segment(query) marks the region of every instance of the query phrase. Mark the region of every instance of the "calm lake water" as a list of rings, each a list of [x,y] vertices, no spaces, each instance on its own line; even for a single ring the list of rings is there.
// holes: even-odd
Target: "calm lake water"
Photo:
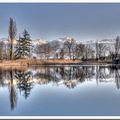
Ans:
[[[90,115],[94,116],[99,115],[105,116],[104,115],[108,116],[120,115],[120,69],[117,68],[115,69],[108,66],[44,66],[38,67],[33,67],[26,70],[6,70],[0,69],[0,115],[3,116],[8,116],[6,115],[13,116],[21,115],[23,116],[27,115],[50,116],[58,116],[56,115],[63,116],[86,116]]]

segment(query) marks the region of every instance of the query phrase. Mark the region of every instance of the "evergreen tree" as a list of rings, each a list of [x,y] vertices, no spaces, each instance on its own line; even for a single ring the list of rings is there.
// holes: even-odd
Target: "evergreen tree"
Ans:
[[[19,40],[17,40],[17,44],[15,54],[15,58],[21,58],[30,57],[31,43],[30,34],[26,31],[28,30],[23,30],[25,31],[21,34],[23,34],[22,38],[19,34]]]

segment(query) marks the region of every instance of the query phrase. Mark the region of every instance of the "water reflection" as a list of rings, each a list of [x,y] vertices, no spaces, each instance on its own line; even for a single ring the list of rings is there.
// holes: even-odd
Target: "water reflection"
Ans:
[[[17,99],[19,99],[17,96],[18,92],[26,99],[29,97],[32,89],[37,84],[42,85],[52,83],[57,86],[62,85],[63,85],[68,88],[71,89],[75,88],[78,84],[81,84],[85,82],[86,82],[86,85],[88,81],[90,82],[94,80],[96,80],[96,85],[98,86],[102,83],[107,83],[112,82],[116,84],[117,89],[119,89],[120,87],[120,69],[115,67],[116,68],[109,66],[53,66],[49,67],[46,66],[42,67],[32,67],[25,71],[23,70],[6,70],[0,69],[0,87],[8,87],[9,93],[10,106],[11,110],[13,110],[17,104]]]
[[[8,85],[9,91],[10,95],[9,93],[10,98],[10,102],[11,110],[13,110],[17,102],[17,95],[15,86],[13,82],[13,71],[11,71],[13,70],[9,71],[10,78],[9,82],[10,81]]]
[[[15,70],[15,77],[17,82],[18,80],[17,87],[19,89],[20,93],[23,93],[23,95],[26,99],[28,97],[33,86],[32,75],[33,74],[29,71],[30,72],[25,72],[18,70],[20,71]]]

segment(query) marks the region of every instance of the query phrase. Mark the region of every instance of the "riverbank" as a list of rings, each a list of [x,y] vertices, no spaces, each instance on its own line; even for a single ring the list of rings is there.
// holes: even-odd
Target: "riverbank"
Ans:
[[[76,60],[62,59],[57,59],[43,60],[29,59],[20,59],[16,60],[4,60],[0,61],[0,67],[11,66],[15,67],[14,66],[16,67],[17,65],[17,67],[26,66],[26,67],[32,65],[39,65],[54,64],[73,64],[80,63],[80,60]]]
[[[111,61],[94,61],[96,60],[92,61],[85,61],[77,60],[63,59],[54,59],[44,60],[30,59],[19,59],[17,60],[4,60],[0,61],[0,67],[18,67],[16,68],[23,67],[27,67],[33,65],[96,65],[103,64],[101,65],[111,64]]]

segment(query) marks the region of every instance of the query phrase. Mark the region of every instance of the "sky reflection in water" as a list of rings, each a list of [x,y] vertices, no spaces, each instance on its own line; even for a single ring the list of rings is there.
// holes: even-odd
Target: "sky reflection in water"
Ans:
[[[49,67],[34,67],[30,68],[26,71],[14,70],[6,70],[0,69],[0,115],[6,115],[4,116],[11,115],[15,116],[18,115],[32,115],[45,116],[50,115],[54,116],[59,115],[67,116],[74,115],[80,116],[85,115],[83,116],[92,115],[120,115],[120,89],[119,91],[120,85],[120,69],[114,69],[110,67],[100,66],[53,66]]]

